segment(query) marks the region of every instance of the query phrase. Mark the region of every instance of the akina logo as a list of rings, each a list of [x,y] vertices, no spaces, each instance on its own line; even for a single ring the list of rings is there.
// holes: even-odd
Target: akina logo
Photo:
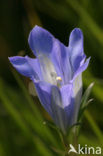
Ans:
[[[68,154],[72,153],[72,152],[76,154],[83,154],[87,155],[85,154],[90,155],[88,154],[96,155],[100,155],[102,153],[101,148],[102,147],[97,146],[99,147],[88,147],[86,144],[83,148],[79,143],[76,150],[75,148],[72,144],[68,145],[70,146],[70,148],[68,152]]]

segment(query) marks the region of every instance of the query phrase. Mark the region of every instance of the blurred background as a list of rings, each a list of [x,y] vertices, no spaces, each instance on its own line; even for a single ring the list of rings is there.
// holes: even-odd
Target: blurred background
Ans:
[[[69,35],[72,29],[78,27],[82,29],[84,36],[84,49],[87,57],[91,56],[91,59],[89,67],[83,74],[84,91],[88,86],[91,82],[95,82],[90,98],[94,99],[92,103],[89,105],[87,110],[84,115],[83,121],[80,132],[79,138],[79,142],[83,145],[87,144],[89,146],[102,146],[103,140],[103,1],[101,0],[96,1],[92,0],[5,0],[0,0],[0,156],[30,156],[60,156],[64,155],[62,151],[63,147],[61,142],[60,137],[57,132],[54,128],[48,125],[47,121],[51,121],[50,117],[44,110],[41,106],[37,97],[33,97],[29,94],[28,87],[28,79],[21,76],[15,71],[11,65],[8,60],[8,56],[21,55],[26,55],[33,56],[31,51],[28,45],[28,36],[30,31],[35,25],[39,25],[48,30],[57,38],[66,45],[68,44]]]

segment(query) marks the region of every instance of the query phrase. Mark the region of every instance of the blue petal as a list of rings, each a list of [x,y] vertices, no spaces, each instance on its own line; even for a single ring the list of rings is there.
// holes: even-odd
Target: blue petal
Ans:
[[[60,88],[61,96],[62,96],[62,100],[63,104],[62,104],[64,108],[69,105],[71,104],[71,99],[73,95],[72,96],[73,90],[73,85],[74,84],[70,83],[66,85],[65,85]]]
[[[40,70],[39,64],[37,59],[32,59],[27,56],[23,57],[19,56],[15,56],[13,57],[9,57],[9,59],[14,68],[21,74],[27,77],[32,78],[33,77],[38,80],[39,78],[40,80],[42,76]]]
[[[29,39],[28,39],[30,47],[32,50],[34,54],[38,59],[42,70],[42,74],[46,82],[49,82],[51,75],[51,73],[56,73],[56,70],[59,74],[61,73],[59,68],[58,68],[57,64],[52,56],[53,52],[57,50],[54,47],[54,49],[52,48],[56,45],[54,44],[55,42],[55,38],[46,30],[38,26],[35,26],[31,32],[30,31]]]
[[[74,104],[73,106],[72,91],[72,84],[68,84],[70,85],[67,85],[61,88],[61,90],[55,86],[52,87],[52,91],[51,106],[53,117],[53,119],[57,126],[58,126],[65,134],[69,125],[70,127],[71,122],[71,118],[74,116],[72,116],[73,112]]]
[[[33,82],[35,85],[36,91],[38,95],[39,99],[41,103],[45,109],[51,116],[52,118],[51,104],[51,85],[45,82],[41,81],[35,81],[33,78]]]
[[[81,61],[86,59],[84,58],[86,57],[84,53],[83,46],[83,36],[82,32],[79,28],[75,28],[71,33],[70,35],[69,42],[69,53],[71,64],[75,73],[76,69],[77,70],[80,65]]]
[[[74,102],[73,89],[73,85],[74,84],[70,83],[69,84],[62,87],[61,89],[62,103],[65,111],[66,117],[66,118],[65,122],[66,126],[70,126],[72,123],[74,108]]]
[[[47,54],[51,52],[53,44],[53,36],[46,30],[38,26],[35,26],[30,33],[28,40],[30,47],[34,53],[35,56],[37,56],[41,54],[42,53]]]
[[[32,68],[35,74],[34,75],[36,74],[37,76],[37,78],[34,76],[35,79],[43,81],[44,80],[41,70],[40,64],[38,60],[39,59],[34,58],[36,59],[29,58],[31,57],[26,56],[27,61],[28,63]]]
[[[56,125],[62,130],[65,135],[66,131],[66,127],[67,128],[65,124],[65,120],[66,116],[65,118],[66,115],[64,111],[64,109],[62,103],[62,99],[60,91],[58,87],[54,86],[52,87],[52,91],[51,95],[52,93],[51,98],[51,106],[53,117],[53,119]]]
[[[51,85],[45,82],[37,81],[33,80],[39,99],[41,103],[45,109],[51,116],[57,126],[58,126],[65,134],[68,127],[71,123],[73,115],[72,116],[74,109],[74,105],[72,97],[73,85],[71,84],[65,86],[60,89],[56,86]]]
[[[58,73],[58,76],[61,76],[63,83],[63,84],[67,84],[71,78],[72,76],[72,74],[70,62],[68,54],[68,48],[63,45],[60,41],[56,40],[55,40],[51,56],[53,64],[55,65],[57,73]]]
[[[85,62],[84,64],[80,66],[74,74],[72,81],[74,81],[75,78],[84,71],[85,71],[89,64],[90,58],[90,56]]]
[[[71,69],[68,55],[67,53],[67,49],[61,42],[54,38],[54,36],[52,35],[46,30],[38,26],[35,26],[31,32],[30,31],[29,39],[28,39],[30,47],[35,55],[36,55],[39,60],[40,64],[46,64],[45,63],[45,58],[48,57],[50,63],[51,62],[53,64],[58,76],[61,76],[63,81],[61,82],[65,83],[69,83],[68,82],[71,78]],[[49,73],[51,72],[49,69]],[[42,63],[41,62],[42,59]],[[46,69],[45,70],[46,72]]]

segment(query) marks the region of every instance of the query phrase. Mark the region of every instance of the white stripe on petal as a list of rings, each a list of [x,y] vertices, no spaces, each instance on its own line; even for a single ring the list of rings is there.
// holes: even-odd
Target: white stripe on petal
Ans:
[[[44,55],[39,55],[38,57],[40,65],[44,80],[45,81],[52,84],[57,85],[57,81],[56,80],[57,74],[54,67],[52,63],[48,57]]]
[[[79,74],[75,79],[73,83],[73,89],[74,97],[73,95],[74,101],[74,112],[72,124],[75,124],[77,122],[78,112],[80,107],[82,92],[82,74]]]
[[[51,93],[52,91],[51,96],[52,94],[51,99],[51,107],[53,115],[53,119],[56,124],[57,126],[58,124],[59,129],[60,127],[62,131],[65,135],[66,131],[65,118],[65,114],[62,102],[62,99],[60,91],[58,87],[52,87]]]

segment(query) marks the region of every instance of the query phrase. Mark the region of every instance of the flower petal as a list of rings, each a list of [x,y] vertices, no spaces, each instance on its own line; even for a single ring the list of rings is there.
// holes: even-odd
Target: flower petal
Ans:
[[[52,79],[52,73],[54,73],[55,75],[57,68],[57,66],[54,66],[58,63],[55,63],[55,61],[52,56],[54,50],[55,50],[57,49],[52,50],[54,46],[55,38],[46,30],[38,26],[37,27],[36,25],[30,33],[28,41],[29,41],[29,44],[34,54],[37,57],[41,67],[42,74],[44,78],[45,81],[49,83],[53,84],[53,83],[56,79],[54,81],[54,76]],[[58,71],[57,72],[60,71],[58,67]]]
[[[74,105],[74,109],[73,116],[72,125],[77,123],[78,114],[81,102],[82,92],[82,74],[79,74],[75,79],[73,83],[73,91]]]
[[[27,77],[32,78],[33,77],[38,80],[39,79],[42,77],[41,74],[39,66],[38,61],[37,59],[32,59],[27,56],[23,57],[19,56],[15,56],[13,57],[9,57],[9,59],[14,68],[21,74]],[[35,67],[36,71],[34,69]]]
[[[63,83],[61,84],[66,84],[68,83],[72,76],[72,74],[70,62],[68,54],[68,48],[61,43],[61,42],[56,39],[54,43],[54,44],[51,56],[52,61],[56,69],[56,71],[58,74],[58,76],[61,76],[62,80]]]
[[[62,101],[64,109],[66,115],[65,122],[64,120],[66,127],[67,127],[71,125],[72,124],[72,120],[74,111],[74,102],[73,89],[73,85],[74,84],[70,83],[69,84],[62,87],[61,90]]]
[[[57,74],[54,66],[50,59],[46,56],[45,55],[43,56],[38,58],[38,60],[40,64],[41,71],[45,82],[56,85],[57,82],[56,81]]]
[[[89,57],[84,64],[80,67],[78,68],[74,75],[73,80],[72,78],[73,86],[73,90],[74,104],[74,113],[73,117],[72,124],[76,124],[78,116],[78,113],[80,106],[82,94],[82,73],[88,66],[90,59]]]
[[[84,64],[77,69],[77,70],[74,74],[72,81],[81,73],[84,71],[85,71],[89,64],[90,58],[91,57],[89,57]]]
[[[45,82],[41,81],[35,81],[33,78],[33,82],[35,86],[37,94],[38,94],[39,99],[41,103],[45,109],[51,116],[52,118],[51,104],[51,85]]]
[[[36,25],[30,33],[28,41],[31,48],[34,54],[35,55],[36,55],[39,60],[41,66],[43,66],[43,64],[46,64],[46,68],[42,70],[43,75],[46,75],[45,72],[48,73],[49,73],[48,76],[49,79],[51,72],[52,72],[50,67],[52,66],[49,64],[53,64],[52,67],[54,73],[56,72],[58,76],[61,76],[63,81],[61,82],[64,83],[64,80],[66,84],[70,79],[71,77],[71,69],[68,55],[66,49],[67,51],[67,47],[64,46],[59,40],[55,39],[53,35],[52,35],[46,30]],[[49,82],[47,79],[46,82]]]
[[[44,54],[48,55],[48,53],[50,53],[52,49],[53,43],[53,36],[46,30],[38,26],[35,26],[30,33],[28,40],[30,47],[32,50],[35,56],[43,55]]]
[[[79,28],[75,28],[71,33],[70,35],[69,42],[69,54],[71,62],[71,64],[75,73],[76,69],[77,70],[80,65],[81,61],[85,59],[85,56],[83,48],[83,36],[82,32]]]
[[[72,93],[72,84],[68,85],[67,85],[63,87],[60,90],[58,87],[54,86],[52,87],[52,91],[51,106],[53,117],[53,119],[57,126],[62,129],[62,130],[65,134],[69,125],[70,127],[71,121],[71,117],[73,116],[71,116],[73,112],[74,104],[73,106]]]
[[[52,108],[53,119],[55,123],[63,132],[65,135],[66,131],[65,118],[66,118],[65,115],[66,115],[64,111],[64,109],[62,103],[62,99],[60,91],[58,87],[54,86],[53,85],[51,92],[51,110]]]
[[[33,69],[34,73],[36,73],[37,77],[36,79],[34,75],[34,77],[35,79],[43,81],[44,80],[41,70],[40,64],[38,59],[36,58],[34,59],[27,56],[26,55],[26,59],[28,63],[31,67]]]

